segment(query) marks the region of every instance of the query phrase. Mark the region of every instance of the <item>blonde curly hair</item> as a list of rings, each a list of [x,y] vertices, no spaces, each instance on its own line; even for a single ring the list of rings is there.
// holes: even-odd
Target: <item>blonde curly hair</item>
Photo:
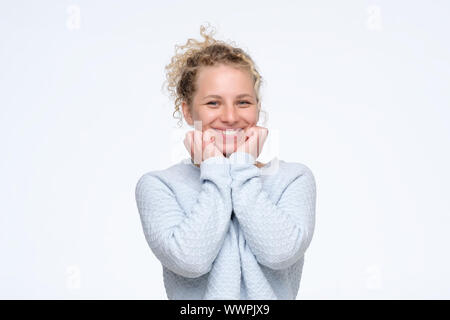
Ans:
[[[262,78],[258,71],[255,63],[247,53],[242,49],[237,47],[233,41],[229,43],[212,38],[216,30],[213,30],[209,33],[206,32],[206,26],[200,25],[200,34],[205,40],[201,42],[191,38],[187,41],[185,45],[175,45],[175,54],[171,59],[169,64],[165,66],[166,76],[163,86],[166,85],[171,98],[175,100],[175,110],[173,114],[174,119],[179,119],[178,125],[182,125],[182,118],[181,105],[184,100],[191,110],[193,98],[196,91],[195,85],[198,71],[202,66],[211,66],[221,64],[231,65],[248,71],[252,74],[258,107],[260,110],[260,90]],[[178,113],[178,117],[174,114]]]

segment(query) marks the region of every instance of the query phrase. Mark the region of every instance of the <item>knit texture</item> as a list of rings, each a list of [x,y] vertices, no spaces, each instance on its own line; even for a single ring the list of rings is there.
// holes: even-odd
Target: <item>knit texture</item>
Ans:
[[[315,224],[316,184],[311,170],[304,164],[274,159],[261,169],[254,165],[256,159],[247,152],[235,152],[228,157],[210,157],[196,167],[189,157],[166,169],[145,173],[137,183],[135,191],[137,205],[146,241],[154,254],[162,264],[164,284],[168,299],[204,300],[221,299],[239,300],[272,299],[295,300],[298,292],[303,269],[305,253],[312,239]]]

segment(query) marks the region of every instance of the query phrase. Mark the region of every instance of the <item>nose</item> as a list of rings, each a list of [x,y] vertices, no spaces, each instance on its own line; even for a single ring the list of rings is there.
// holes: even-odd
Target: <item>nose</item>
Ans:
[[[232,105],[226,105],[223,109],[221,116],[221,121],[228,124],[229,125],[231,125],[237,122],[238,120],[238,116],[237,111],[236,111],[234,106]]]

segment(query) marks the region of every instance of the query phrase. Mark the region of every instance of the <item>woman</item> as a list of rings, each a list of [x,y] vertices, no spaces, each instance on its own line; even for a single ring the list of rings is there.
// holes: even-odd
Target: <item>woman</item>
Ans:
[[[257,125],[261,105],[259,93],[261,78],[252,59],[242,50],[224,42],[213,39],[202,26],[200,31],[205,40],[201,42],[191,39],[180,49],[189,49],[182,53],[177,53],[166,68],[169,87],[175,98],[175,111],[182,109],[185,120],[195,130],[187,132],[184,143],[191,157],[164,170],[147,172],[139,180],[136,187],[136,200],[146,240],[152,251],[162,264],[164,284],[169,299],[296,299],[304,262],[304,256],[313,236],[315,220],[316,185],[311,169],[300,163],[279,161],[275,172],[263,175],[261,171],[270,166],[256,161],[269,131]]]

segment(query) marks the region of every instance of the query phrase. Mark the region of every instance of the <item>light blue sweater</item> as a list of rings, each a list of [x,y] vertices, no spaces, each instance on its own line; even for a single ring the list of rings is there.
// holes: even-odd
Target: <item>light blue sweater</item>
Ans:
[[[201,163],[198,169],[189,157],[166,169],[146,173],[138,181],[135,191],[137,205],[146,240],[152,251],[162,264],[164,284],[168,299],[204,300],[221,299],[241,300],[260,299],[276,299],[295,300],[298,292],[304,261],[305,252],[312,239],[315,223],[316,183],[311,170],[303,164],[274,159],[261,169],[254,165],[256,159],[246,152],[236,152],[228,157],[211,157]]]

